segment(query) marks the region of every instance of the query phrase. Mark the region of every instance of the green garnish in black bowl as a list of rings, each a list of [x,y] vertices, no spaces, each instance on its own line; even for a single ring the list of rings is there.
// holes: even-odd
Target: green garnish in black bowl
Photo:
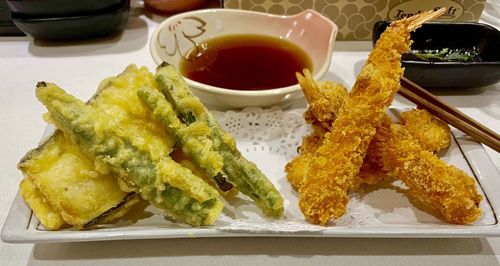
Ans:
[[[412,57],[412,59],[418,59],[423,61],[440,62],[451,62],[449,61],[458,62],[475,62],[482,61],[480,57],[478,49],[475,47],[469,49],[464,48],[456,49],[445,48],[441,49],[425,50],[411,50],[409,57]]]

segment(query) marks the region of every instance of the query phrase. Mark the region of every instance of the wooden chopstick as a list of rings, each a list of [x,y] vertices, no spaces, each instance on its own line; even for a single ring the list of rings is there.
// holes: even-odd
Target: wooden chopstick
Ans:
[[[447,104],[423,88],[404,77],[401,80],[401,87],[399,91],[399,94],[416,104],[420,107],[428,111],[435,116],[467,134],[476,140],[488,146],[498,152],[500,152],[500,135],[476,121],[454,107]]]

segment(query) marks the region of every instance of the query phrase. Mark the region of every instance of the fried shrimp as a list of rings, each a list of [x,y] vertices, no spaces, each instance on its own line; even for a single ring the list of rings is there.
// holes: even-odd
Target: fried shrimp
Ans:
[[[346,98],[348,94],[347,90],[343,85],[328,81],[322,82],[315,82],[310,72],[306,69],[303,76],[297,72],[296,76],[298,81],[309,104],[309,109],[305,112],[304,117],[307,122],[311,124],[319,124],[326,129],[330,128],[335,118],[338,111]]]
[[[302,143],[300,147],[298,156],[294,157],[285,167],[288,181],[292,185],[294,189],[298,189],[308,170],[314,154],[318,148],[322,143],[325,133],[329,131],[341,105],[347,96],[347,90],[342,85],[331,82],[318,82],[314,80],[309,71],[305,70],[303,75],[297,74],[298,80],[305,95],[308,100],[309,106],[304,115],[305,121],[312,125],[313,131],[302,139]],[[403,125],[421,146],[426,150],[436,152],[449,146],[451,137],[451,133],[448,125],[442,121],[434,117],[425,110],[411,110],[401,113],[401,121]],[[378,144],[375,142],[370,144],[362,166],[358,175],[360,182],[354,182],[355,185],[364,184],[374,185],[388,179],[387,171],[382,171],[383,164],[380,157],[375,155],[377,147],[371,147]],[[350,187],[349,190],[357,190],[357,187]],[[426,134],[426,132],[431,132],[431,134]]]
[[[287,179],[294,189],[298,189],[307,173],[309,166],[318,147],[321,146],[324,135],[327,131],[326,129],[320,126],[313,126],[313,131],[309,134],[303,137],[301,145],[299,149],[299,155],[295,157],[289,162],[285,166],[285,170]]]
[[[402,129],[406,131],[423,150],[435,153],[448,147],[451,142],[451,132],[449,126],[444,122],[433,116],[425,110],[418,109],[415,109],[401,113],[400,122]],[[389,178],[388,171],[391,169],[385,169],[384,167],[383,159],[378,154],[379,150],[383,149],[383,143],[372,140],[370,144],[363,164],[360,171],[359,176],[364,184],[369,184],[371,185],[379,183]],[[384,119],[389,119],[388,117]]]
[[[360,74],[351,92],[342,105],[332,127],[332,131],[326,133],[322,144],[316,151],[310,164],[306,175],[299,189],[299,206],[306,219],[313,223],[325,225],[332,219],[341,217],[345,212],[348,201],[347,190],[351,187],[357,187],[359,180],[357,176],[371,140],[382,120],[388,107],[400,86],[400,79],[403,73],[400,60],[403,53],[409,50],[410,42],[410,32],[415,29],[424,22],[442,14],[444,9],[434,12],[427,12],[405,19],[393,22],[383,34],[376,44]]]
[[[481,210],[477,207],[482,197],[478,194],[473,180],[463,172],[451,166],[447,166],[444,162],[438,159],[433,153],[449,146],[451,134],[448,124],[434,117],[425,110],[411,110],[401,113],[400,125],[393,123],[387,115],[383,118],[383,122],[375,134],[369,146],[358,176],[364,184],[376,184],[390,178],[401,179],[409,188],[409,194],[419,201],[442,214],[446,221],[461,224],[473,222],[479,218]],[[305,94],[315,93],[315,97],[310,97],[309,108],[304,114],[308,114],[307,122],[313,125],[313,131],[305,137],[299,151],[299,155],[286,165],[287,178],[294,188],[299,188],[312,160],[315,152],[322,143],[325,134],[331,128],[322,128],[318,117],[328,117],[333,120],[338,112],[337,97],[341,102],[346,99],[341,90],[334,98],[334,91],[327,93],[318,93],[328,90],[322,82],[315,82],[311,76],[306,73],[299,79]],[[401,159],[395,164],[392,158],[401,155],[393,155],[397,151],[405,154],[423,154],[423,158],[416,162],[411,155]],[[330,98],[335,99],[330,107],[325,103],[323,108],[311,108],[319,105],[315,102],[324,102]],[[329,88],[341,88],[341,85],[333,86],[329,85]],[[441,189],[445,192],[440,195],[436,191]],[[405,164],[413,167],[412,169],[404,168]],[[443,174],[437,169],[445,169]],[[396,136],[390,131],[398,132]],[[350,191],[358,188],[350,187]]]
[[[304,113],[304,119],[313,126],[313,131],[303,138],[299,151],[299,155],[293,158],[285,167],[289,183],[296,189],[298,189],[303,179],[306,175],[313,156],[316,151],[321,144],[325,134],[331,126],[340,107],[347,96],[347,89],[343,86],[339,84],[331,82],[316,82],[308,70],[304,70],[304,75],[297,73],[296,75],[300,85],[309,104],[308,110]]]
[[[449,146],[451,134],[448,124],[434,117],[425,110],[410,110],[401,114],[400,125],[394,124],[387,115],[384,116],[382,125],[378,128],[369,146],[358,176],[361,180],[360,183],[375,184],[390,178],[401,179],[409,188],[409,194],[414,196],[420,202],[441,213],[448,222],[463,224],[474,222],[480,216],[481,210],[477,207],[482,197],[478,194],[472,179],[458,169],[448,165],[431,154]],[[299,188],[314,158],[314,154],[323,141],[324,134],[332,128],[322,128],[321,117],[334,120],[338,113],[339,106],[345,99],[345,89],[340,85],[322,82],[315,82],[310,74],[305,71],[304,76],[298,75],[300,83],[309,102],[309,108],[305,113],[307,122],[313,125],[313,131],[305,137],[299,151],[299,155],[286,165],[287,178],[294,188]],[[393,164],[391,156],[397,156],[394,150],[404,153],[406,151],[411,154],[424,154],[422,159],[418,162],[412,161],[413,157],[407,157]],[[399,139],[390,132],[393,125],[397,128]],[[436,192],[441,186],[446,192],[440,196]],[[386,151],[389,142],[392,143],[392,150]],[[412,171],[400,166],[412,165]],[[445,169],[446,176],[440,173],[439,168]],[[329,106],[326,102],[331,99],[333,103]],[[350,187],[349,190],[356,190],[356,187]],[[408,144],[403,145],[403,138]],[[423,167],[424,163],[430,163],[429,165]],[[309,97],[310,93],[314,93],[313,97]],[[414,164],[422,166],[422,170]]]
[[[425,110],[417,109],[416,109],[401,113],[400,124],[402,125],[410,131],[411,131],[413,136],[423,149],[435,152],[448,147],[451,142],[451,134],[449,126],[444,122],[433,116]]]
[[[435,153],[448,147],[451,142],[451,132],[449,126],[444,122],[433,116],[425,110],[416,109],[415,109],[401,113],[400,123],[403,129],[407,131],[408,134],[412,136],[414,140],[423,150]],[[364,184],[373,185],[385,181],[390,177],[388,173],[389,169],[384,169],[383,165],[384,165],[382,158],[378,155],[379,150],[384,148],[382,147],[382,143],[372,140],[368,148],[366,157],[360,171],[359,176]]]
[[[446,221],[457,224],[464,224],[471,223],[477,220],[481,214],[479,206],[482,196],[478,193],[474,180],[458,168],[448,165],[437,157],[431,152],[424,150],[403,126],[393,123],[387,118],[382,123],[372,141],[378,144],[373,152],[379,155],[384,169],[390,169],[389,176],[402,180],[409,190],[408,194],[429,207],[440,212]]]

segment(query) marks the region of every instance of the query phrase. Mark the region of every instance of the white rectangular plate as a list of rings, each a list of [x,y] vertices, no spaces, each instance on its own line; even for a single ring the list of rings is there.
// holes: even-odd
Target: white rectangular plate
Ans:
[[[475,237],[500,236],[500,229],[498,223],[500,211],[500,177],[496,168],[481,145],[456,130],[453,131],[454,138],[450,147],[439,154],[443,160],[463,170],[476,179],[479,191],[485,196],[481,204],[484,213],[474,225],[454,225],[445,223],[435,216],[414,206],[404,194],[404,186],[397,182],[369,187],[356,193],[351,193],[346,215],[331,225],[326,227],[313,225],[306,222],[298,208],[297,194],[285,180],[284,165],[295,155],[302,136],[309,130],[302,118],[303,110],[282,111],[278,109],[263,110],[256,108],[250,108],[239,112],[216,113],[221,124],[236,137],[240,149],[245,156],[256,163],[261,170],[265,173],[284,196],[286,209],[284,217],[278,220],[265,218],[249,199],[241,195],[225,204],[225,208],[214,225],[205,227],[194,228],[168,220],[152,207],[145,204],[140,204],[116,224],[99,226],[85,231],[70,229],[58,231],[45,231],[18,193],[10,210],[1,235],[3,241],[15,243],[52,242],[65,242],[159,238],[263,236],[304,237]],[[397,118],[399,111],[391,109],[391,114]]]

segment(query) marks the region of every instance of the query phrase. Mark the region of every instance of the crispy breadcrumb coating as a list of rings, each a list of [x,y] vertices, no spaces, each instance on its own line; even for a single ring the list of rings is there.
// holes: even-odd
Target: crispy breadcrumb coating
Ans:
[[[297,78],[306,98],[310,105],[304,114],[304,118],[308,123],[312,125],[313,131],[309,134],[303,137],[302,143],[299,150],[299,155],[295,157],[284,167],[287,174],[287,178],[290,183],[295,189],[299,188],[302,181],[306,175],[311,161],[315,152],[322,143],[325,134],[331,126],[340,107],[347,96],[347,89],[340,84],[329,82],[316,82],[309,71],[305,68],[303,76],[299,73],[296,74]]]
[[[453,166],[448,165],[431,152],[424,150],[405,128],[400,125],[392,123],[387,117],[378,129],[377,133],[371,142],[376,142],[378,149],[374,150],[382,159],[384,169],[391,169],[389,176],[402,180],[409,189],[409,194],[417,200],[429,207],[440,212],[446,221],[457,224],[465,224],[474,222],[481,216],[481,210],[478,206],[483,197],[478,193],[474,180],[461,170]]]
[[[361,71],[351,92],[339,110],[338,116],[333,123],[332,131],[326,133],[322,144],[317,150],[309,166],[308,172],[299,189],[299,206],[306,219],[312,223],[325,225],[332,219],[341,217],[345,212],[348,201],[347,193],[348,187],[357,187],[359,181],[357,177],[370,142],[386,111],[400,86],[399,81],[403,73],[400,60],[403,53],[409,50],[410,42],[410,35],[408,30],[410,23],[410,19],[404,19],[392,23],[382,35],[369,56],[367,62]]]
[[[341,106],[347,95],[347,91],[343,85],[330,82],[319,82],[314,80],[311,74],[308,70],[304,70],[304,75],[297,73],[297,78],[305,95],[308,100],[309,105],[304,114],[305,121],[313,126],[313,131],[308,135],[304,137],[299,150],[299,155],[294,158],[286,165],[285,170],[287,174],[287,178],[294,189],[298,189],[303,179],[306,175],[313,155],[321,144],[325,133],[329,131]],[[425,110],[419,109],[403,112],[401,115],[401,123],[424,149],[429,151],[436,152],[449,146],[451,139],[451,134],[449,126],[445,123],[432,115]],[[367,154],[365,158],[359,174],[360,182],[353,182],[357,185],[361,183],[372,185],[376,184],[388,179],[387,171],[382,171],[382,163],[380,157],[372,155],[377,147],[370,147],[376,145],[376,143],[371,143],[368,148]],[[350,187],[349,190],[357,190],[357,187]]]
[[[449,126],[444,122],[433,116],[425,110],[414,109],[402,113],[400,121],[402,128],[408,132],[423,150],[429,151],[435,153],[449,146],[451,142],[451,132]],[[379,156],[378,151],[383,149],[383,144],[373,140],[370,144],[363,164],[360,171],[359,175],[362,180],[362,183],[373,185],[384,181],[391,177],[387,174],[390,169],[385,169],[384,167],[383,159]],[[385,117],[386,120],[391,118]]]
[[[309,157],[302,160],[307,164],[307,172],[301,183],[299,178],[289,178],[295,181],[294,186],[299,186],[299,206],[306,219],[312,223],[327,224],[332,218],[337,218],[344,214],[348,200],[347,189],[357,189],[361,181],[358,175],[371,140],[383,118],[387,116],[385,113],[400,85],[399,81],[403,72],[400,62],[401,54],[409,50],[410,40],[409,33],[426,21],[436,17],[444,13],[445,9],[442,8],[435,12],[425,12],[407,19],[394,22],[386,29],[370,54],[366,63],[358,77],[353,89],[341,106],[337,117],[327,110],[325,119],[322,113],[316,114],[321,126],[332,130],[325,134],[321,144],[313,155],[304,153],[300,156]],[[316,106],[311,106],[305,116],[306,120],[313,124]],[[365,167],[368,171],[376,168],[380,161],[375,157],[372,164]],[[328,127],[328,119],[335,119],[332,126]],[[316,99],[306,94],[309,101]],[[324,103],[321,107],[331,107]],[[292,164],[288,172],[293,169],[294,163]]]
[[[296,74],[297,79],[309,104],[308,110],[305,112],[304,117],[307,122],[311,124],[320,124],[324,129],[329,129],[335,120],[336,114],[345,100],[348,94],[347,90],[343,85],[336,83],[327,81],[321,82],[316,82],[309,71],[305,68],[303,77],[300,73]]]
[[[394,136],[389,133],[392,123],[387,114],[383,119],[382,128],[378,129],[368,148],[367,153],[358,175],[362,183],[369,184],[376,184],[390,178],[399,178],[409,187],[410,193],[417,200],[440,212],[448,222],[461,224],[473,222],[479,218],[481,210],[477,207],[482,197],[477,193],[474,182],[471,178],[456,168],[448,166],[431,153],[450,146],[451,133],[448,125],[434,117],[425,110],[413,110],[402,113],[401,119],[402,124],[397,126],[400,136],[404,136],[409,144],[398,149],[402,150],[411,147],[413,154],[424,154],[424,161],[432,162],[433,166],[425,166],[426,171],[414,171],[420,167],[411,162],[403,159],[402,165],[413,165],[414,173],[409,175],[403,170],[395,168],[391,162],[390,151],[385,152],[386,156],[382,156],[389,141],[398,141],[390,139]],[[315,82],[310,74],[305,73],[304,76],[298,75],[300,83],[306,96],[311,102],[307,111],[307,122],[313,125],[313,131],[305,137],[299,151],[299,155],[286,165],[287,178],[294,188],[299,188],[312,160],[315,152],[322,143],[325,133],[330,129],[323,127],[324,123],[320,123],[318,117],[323,118],[323,122],[329,120],[334,120],[339,107],[338,100],[342,101],[345,97],[345,89],[339,85],[333,86],[323,82]],[[436,188],[440,186],[447,187],[447,196],[441,197],[436,196]],[[444,167],[448,175],[444,177],[435,173],[439,167]],[[326,103],[333,98],[331,107]],[[314,93],[313,97],[308,97],[310,93]],[[434,188],[425,188],[434,184]],[[357,187],[348,188],[355,191]],[[464,191],[454,191],[456,189]],[[318,102],[322,104],[314,104]]]
[[[295,157],[289,162],[286,164],[285,169],[287,179],[293,188],[297,190],[300,186],[304,178],[307,174],[308,169],[314,154],[318,148],[322,143],[324,135],[327,131],[326,129],[320,126],[313,126],[313,131],[309,134],[303,137],[301,145],[299,149],[299,155]]]
[[[401,114],[400,123],[402,125],[407,129],[412,132],[412,135],[424,150],[436,152],[449,146],[451,142],[451,133],[448,124],[433,116],[425,110],[419,109],[414,109],[409,111],[404,112]]]

